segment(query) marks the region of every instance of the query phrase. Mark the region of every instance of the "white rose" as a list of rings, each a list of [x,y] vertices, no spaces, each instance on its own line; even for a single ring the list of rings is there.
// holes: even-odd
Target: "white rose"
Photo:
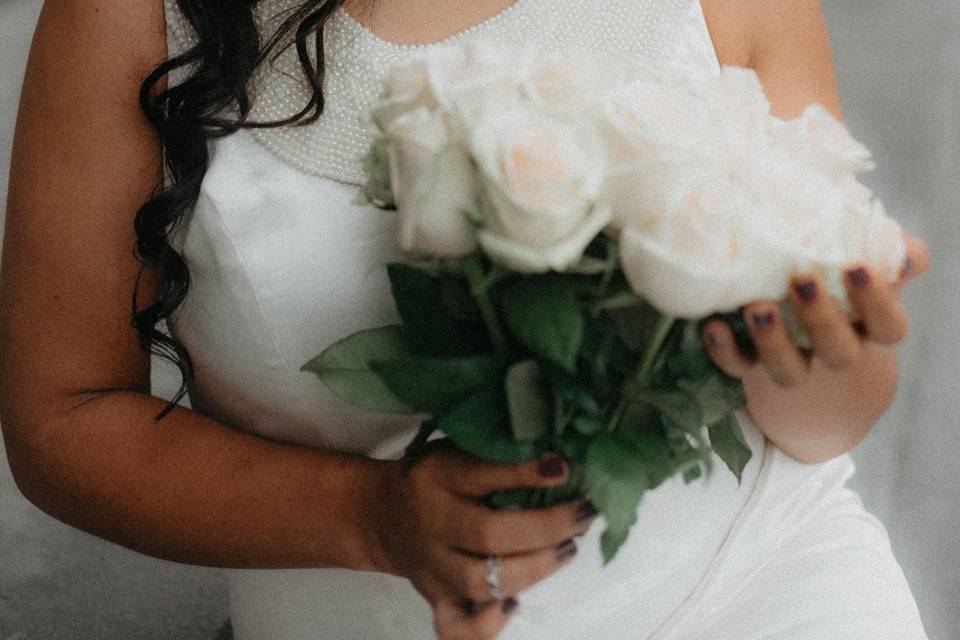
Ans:
[[[851,198],[851,204],[843,223],[843,230],[847,253],[847,263],[866,262],[873,266],[880,277],[888,282],[897,282],[906,256],[906,248],[903,238],[903,231],[899,223],[887,214],[882,201],[873,197],[872,193],[849,174],[843,181]]]
[[[523,96],[539,109],[562,118],[579,119],[592,117],[595,112],[604,88],[607,84],[603,70],[593,61],[587,57],[561,54],[538,56],[523,75],[520,86]]]
[[[860,174],[871,171],[874,167],[870,150],[851,136],[847,128],[821,105],[815,104],[808,107],[800,117],[787,121],[771,118],[769,132],[773,146],[789,154],[814,166],[837,175],[848,173]]]
[[[384,91],[373,111],[373,122],[384,132],[398,116],[420,108],[444,112],[448,118],[455,109],[455,100],[466,101],[473,95],[483,96],[483,88],[499,81],[508,73],[510,57],[504,47],[491,43],[471,43],[458,46],[442,46],[428,49],[405,64],[393,69],[386,78]]]
[[[404,251],[433,257],[456,258],[471,253],[476,247],[476,233],[467,213],[476,205],[476,190],[475,171],[465,151],[450,138],[443,115],[422,107],[395,118],[388,129],[391,185],[400,218],[400,245]]]
[[[526,49],[513,51],[498,43],[480,40],[471,42],[457,49],[458,65],[450,69],[447,77],[434,79],[434,89],[440,97],[442,108],[448,116],[453,134],[464,141],[469,140],[473,131],[493,113],[508,110],[521,101],[520,86],[525,69],[532,58],[532,51]]]
[[[619,240],[621,267],[633,290],[663,313],[680,318],[699,319],[715,313],[732,311],[753,300],[770,298],[779,299],[784,295],[789,279],[789,265],[765,242],[753,232],[750,216],[757,206],[740,185],[731,182],[723,172],[709,169],[697,169],[676,175],[672,195],[664,205],[664,214],[658,224],[649,229],[627,226],[622,229]]]
[[[712,115],[695,80],[678,71],[672,76],[650,72],[605,95],[600,111],[600,128],[606,145],[608,169],[600,200],[609,206],[613,215],[612,230],[626,226],[647,227],[657,224],[664,213],[664,202],[670,198],[675,187],[674,174],[693,164],[720,164],[721,158],[716,136],[712,135]]]
[[[436,97],[431,91],[426,58],[419,58],[396,68],[387,76],[383,93],[372,112],[372,120],[381,132],[388,131],[396,119],[411,111],[422,108],[433,110],[439,106]]]
[[[490,110],[487,119],[472,130],[471,151],[480,169],[482,226],[479,236],[480,244],[493,260],[518,272],[535,273],[566,269],[578,261],[589,244],[609,221],[609,211],[595,205],[604,174],[603,152],[592,131],[567,122],[516,105],[508,110]]]
[[[788,156],[772,152],[756,159],[748,168],[747,183],[753,186],[753,192],[762,206],[763,214],[756,220],[758,231],[788,255],[797,273],[815,268],[818,264],[842,261],[845,256],[840,230],[849,202],[846,194],[830,176]]]
[[[669,79],[649,77],[620,87],[604,96],[600,109],[601,128],[609,153],[609,162],[615,167],[666,161],[686,161],[699,157],[711,157],[717,149],[713,143],[711,113],[705,100],[683,78]]]
[[[844,280],[844,271],[855,262],[864,261],[874,263],[885,275],[891,270],[895,273],[903,257],[899,226],[884,214],[880,203],[848,173],[847,179],[838,181],[831,174],[820,171],[797,159],[771,152],[762,166],[756,165],[751,177],[756,187],[756,194],[763,203],[763,214],[758,219],[757,232],[788,260],[792,274],[816,273],[821,279],[827,291],[847,314],[851,311]]]
[[[714,122],[710,132],[705,132],[706,135],[718,135],[730,161],[735,161],[744,156],[750,156],[766,149],[769,143],[767,133],[769,126],[771,105],[765,94],[755,70],[730,66],[725,66],[705,95]]]
[[[607,173],[599,200],[611,210],[611,222],[608,230],[611,236],[616,236],[622,229],[627,228],[652,233],[663,223],[675,198],[678,187],[677,182],[677,175],[690,170],[695,166],[707,166],[703,164],[690,163],[686,164],[650,161],[645,163],[637,162],[610,168]]]

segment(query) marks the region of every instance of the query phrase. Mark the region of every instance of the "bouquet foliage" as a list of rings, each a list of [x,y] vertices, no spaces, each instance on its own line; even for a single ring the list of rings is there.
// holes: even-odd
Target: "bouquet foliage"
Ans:
[[[557,451],[571,464],[571,479],[564,487],[547,491],[519,490],[489,496],[492,507],[541,507],[576,498],[589,499],[604,516],[603,557],[610,561],[634,524],[641,495],[678,474],[690,482],[710,470],[714,452],[738,478],[751,456],[736,416],[745,403],[742,386],[711,364],[700,338],[703,319],[722,313],[745,335],[736,310],[754,299],[784,300],[792,274],[817,271],[837,300],[844,301],[842,270],[853,261],[870,261],[887,280],[895,279],[905,253],[899,227],[856,176],[871,169],[870,154],[820,105],[789,122],[774,117],[754,72],[736,67],[712,74],[671,64],[612,67],[577,58],[477,43],[438,49],[394,71],[372,116],[380,133],[364,161],[369,178],[362,198],[399,215],[399,243],[409,259],[387,267],[402,324],[357,333],[328,348],[305,366],[345,400],[369,410],[424,415],[423,428],[407,452],[410,462],[437,431],[463,451],[487,460],[513,464]]]

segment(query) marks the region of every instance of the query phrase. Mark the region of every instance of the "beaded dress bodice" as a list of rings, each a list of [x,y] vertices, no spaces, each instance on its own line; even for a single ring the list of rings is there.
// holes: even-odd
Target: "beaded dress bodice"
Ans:
[[[324,41],[326,62],[325,93],[329,101],[319,121],[308,127],[252,130],[252,135],[280,159],[308,173],[358,185],[364,180],[359,160],[370,145],[373,133],[368,116],[390,69],[426,49],[466,38],[495,36],[499,40],[517,45],[533,41],[544,48],[589,54],[594,57],[642,60],[660,56],[684,40],[678,27],[691,13],[692,0],[596,0],[587,3],[568,0],[518,0],[511,6],[465,31],[428,45],[399,45],[380,39],[340,7],[325,26]],[[277,58],[262,67],[251,85],[256,98],[250,117],[254,121],[279,121],[300,111],[310,98],[295,48],[288,45]],[[261,0],[255,9],[263,34],[273,34],[287,15],[300,4],[299,0]],[[181,51],[192,42],[191,29],[176,8],[174,0],[167,0],[171,47]]]

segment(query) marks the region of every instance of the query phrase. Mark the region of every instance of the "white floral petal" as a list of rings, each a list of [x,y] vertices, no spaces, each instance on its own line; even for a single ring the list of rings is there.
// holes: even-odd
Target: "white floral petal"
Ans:
[[[605,207],[598,207],[589,215],[585,224],[567,238],[547,248],[527,246],[485,230],[479,231],[478,238],[481,246],[491,259],[503,266],[521,273],[544,273],[550,271],[563,271],[568,269],[579,261],[588,245],[597,237],[609,222],[611,217],[610,211]]]

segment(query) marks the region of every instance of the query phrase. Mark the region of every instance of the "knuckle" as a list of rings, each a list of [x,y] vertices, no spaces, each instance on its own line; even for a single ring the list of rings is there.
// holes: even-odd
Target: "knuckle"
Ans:
[[[820,337],[828,335],[834,331],[837,325],[836,318],[831,315],[821,312],[813,312],[803,318],[803,323],[806,330],[812,337]]]
[[[767,366],[768,372],[773,380],[779,385],[783,387],[792,387],[802,384],[806,379],[807,375],[806,366],[801,364],[797,364],[793,366],[782,364],[778,366]]]
[[[532,460],[521,464],[509,467],[509,471],[505,471],[507,475],[506,479],[510,485],[519,487],[524,486],[538,486],[544,483],[545,478],[540,471],[542,462],[539,460]]]
[[[500,536],[500,528],[492,517],[483,519],[477,526],[475,533],[476,539],[476,543],[479,548],[476,550],[482,553],[492,553],[499,548]]]
[[[538,554],[518,564],[511,572],[509,588],[507,591],[512,592],[518,592],[528,588],[547,577],[554,570],[554,563],[548,560],[544,554]]]
[[[823,355],[823,359],[829,369],[836,370],[842,370],[854,367],[859,359],[857,351],[853,346],[848,347],[842,347],[834,349]]]

